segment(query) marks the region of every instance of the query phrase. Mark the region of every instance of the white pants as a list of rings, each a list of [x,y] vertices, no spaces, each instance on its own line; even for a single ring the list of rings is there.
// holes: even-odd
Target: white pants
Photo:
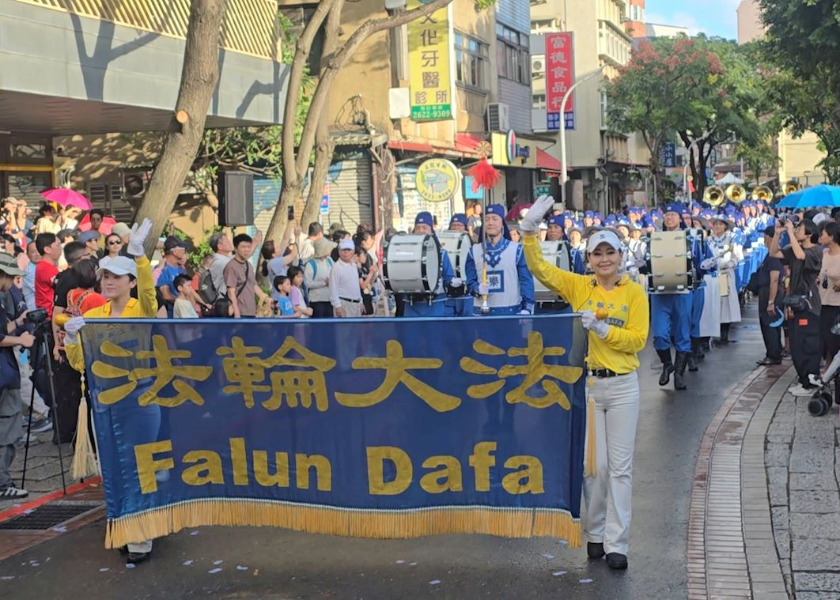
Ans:
[[[631,513],[632,481],[632,467],[639,408],[639,384],[636,372],[624,376],[609,378],[596,378],[590,392],[595,400],[595,437],[597,464],[595,476],[586,477],[584,483],[584,498],[587,508],[585,531],[589,542],[604,544],[605,553],[618,553],[627,555]]]
[[[143,542],[137,543],[131,543],[127,544],[127,548],[129,552],[134,553],[147,553],[152,551],[153,542],[152,540],[148,540]]]
[[[24,363],[19,350],[16,348],[14,353],[19,367],[21,378],[21,396],[25,407],[29,407],[32,397],[33,385],[30,378],[32,370],[28,362]],[[34,396],[34,412],[33,419],[36,420],[49,416],[49,409],[36,389]]]

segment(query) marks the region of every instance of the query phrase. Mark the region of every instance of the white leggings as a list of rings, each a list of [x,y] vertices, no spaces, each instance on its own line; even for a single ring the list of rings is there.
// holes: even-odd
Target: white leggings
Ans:
[[[605,553],[618,553],[627,555],[631,513],[632,481],[632,467],[639,408],[639,386],[637,374],[634,372],[624,376],[608,378],[596,378],[590,392],[595,401],[595,427],[597,467],[595,475],[586,477],[584,483],[584,498],[587,508],[585,531],[589,542],[604,543]]]

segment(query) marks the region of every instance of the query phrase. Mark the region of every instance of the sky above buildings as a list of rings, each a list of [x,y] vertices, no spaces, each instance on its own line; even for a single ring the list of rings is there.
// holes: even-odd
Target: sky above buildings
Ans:
[[[692,35],[702,32],[709,36],[719,36],[729,39],[737,39],[737,19],[736,10],[741,0],[646,0],[646,11],[645,22],[687,27]]]

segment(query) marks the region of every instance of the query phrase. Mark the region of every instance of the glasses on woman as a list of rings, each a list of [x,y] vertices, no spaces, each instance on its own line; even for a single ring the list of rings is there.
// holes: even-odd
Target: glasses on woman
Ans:
[[[108,244],[110,246],[117,246],[122,245],[122,243],[121,241],[113,240],[111,241],[109,241]]]

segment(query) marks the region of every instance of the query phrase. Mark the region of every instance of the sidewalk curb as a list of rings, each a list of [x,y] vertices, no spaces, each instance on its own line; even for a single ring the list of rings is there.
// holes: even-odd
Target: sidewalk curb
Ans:
[[[764,457],[764,440],[771,419],[793,376],[793,369],[761,368],[754,370],[728,393],[725,401],[707,427],[702,439],[695,470],[690,504],[687,552],[688,596],[690,600],[727,596],[746,598],[788,599],[773,538]]]

